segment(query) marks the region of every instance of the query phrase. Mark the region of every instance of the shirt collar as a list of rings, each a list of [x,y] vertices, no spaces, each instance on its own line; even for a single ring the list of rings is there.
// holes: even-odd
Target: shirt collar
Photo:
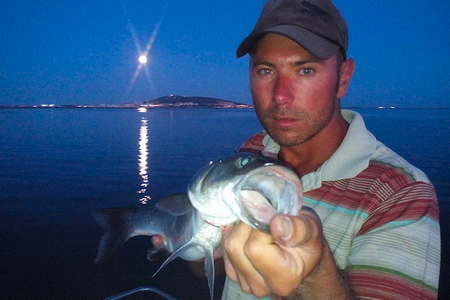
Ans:
[[[331,157],[322,164],[317,170],[304,175],[302,178],[302,184],[305,192],[311,190],[321,187],[321,181],[334,181],[348,178],[352,178],[368,167],[370,159],[373,154],[376,150],[377,141],[375,137],[367,130],[362,117],[359,113],[348,110],[341,110],[342,117],[350,124],[348,130],[341,144]],[[272,156],[276,156],[280,150],[280,146],[267,134],[263,140],[264,149],[264,153]]]

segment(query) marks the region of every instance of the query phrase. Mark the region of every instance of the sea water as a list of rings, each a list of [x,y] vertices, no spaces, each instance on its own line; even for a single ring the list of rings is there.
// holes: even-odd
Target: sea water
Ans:
[[[3,287],[0,293],[0,299],[99,299],[142,285],[153,285],[181,299],[209,299],[206,280],[194,277],[185,264],[178,260],[170,265],[155,278],[150,277],[161,262],[148,262],[145,257],[150,243],[149,238],[134,238],[122,247],[112,259],[101,265],[93,264],[101,231],[90,214],[95,208],[150,204],[165,195],[183,191],[196,171],[210,161],[222,158],[234,152],[241,142],[261,129],[253,110],[184,109],[164,109],[141,111],[128,109],[0,109],[0,281]],[[364,116],[367,126],[378,138],[413,164],[425,171],[436,187],[440,203],[444,252],[448,254],[448,240],[449,224],[446,217],[450,210],[449,152],[450,148],[450,110],[422,109],[357,109]],[[443,254],[443,266],[441,282],[442,299],[448,291],[448,267]],[[150,294],[139,294],[126,299],[162,299]],[[217,280],[216,297],[220,295],[222,277]]]

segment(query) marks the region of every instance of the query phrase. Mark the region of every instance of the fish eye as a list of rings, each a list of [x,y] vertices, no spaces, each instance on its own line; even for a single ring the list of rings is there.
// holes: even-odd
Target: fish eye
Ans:
[[[236,167],[241,168],[243,168],[250,163],[252,159],[250,159],[252,158],[248,156],[246,157],[240,157],[236,162]]]

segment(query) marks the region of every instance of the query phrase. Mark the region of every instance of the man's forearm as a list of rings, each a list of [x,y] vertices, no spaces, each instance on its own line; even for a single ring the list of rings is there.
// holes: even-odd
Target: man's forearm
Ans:
[[[296,300],[300,299],[304,300],[335,299],[344,300],[353,299],[350,287],[345,276],[337,267],[332,254],[328,247],[326,247],[320,262],[317,266],[291,295],[282,299],[292,300]]]

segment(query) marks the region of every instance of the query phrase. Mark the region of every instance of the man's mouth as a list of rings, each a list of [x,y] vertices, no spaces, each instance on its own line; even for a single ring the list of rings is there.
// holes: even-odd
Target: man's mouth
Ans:
[[[276,125],[280,127],[289,127],[294,125],[298,123],[300,121],[296,118],[294,118],[286,116],[273,116],[271,118],[275,124]]]

